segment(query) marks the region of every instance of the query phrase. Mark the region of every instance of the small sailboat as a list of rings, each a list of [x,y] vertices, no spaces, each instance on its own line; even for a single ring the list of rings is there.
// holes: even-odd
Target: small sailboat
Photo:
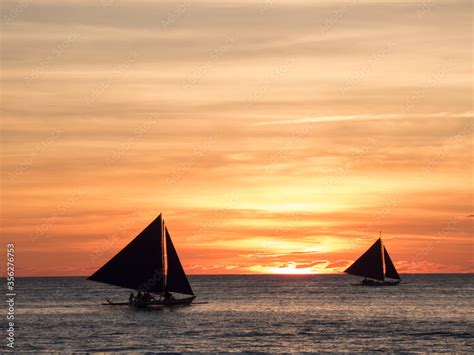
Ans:
[[[90,280],[139,291],[148,295],[154,294],[158,297],[152,296],[147,299],[131,297],[129,301],[116,303],[106,300],[111,305],[130,305],[138,307],[178,305],[189,305],[194,300],[195,296],[190,285],[161,214],[133,240],[109,261],[87,279]],[[174,292],[180,294],[188,297],[175,298]]]
[[[371,247],[348,268],[344,272],[352,275],[361,276],[365,278],[359,285],[368,286],[395,286],[400,283],[401,279],[389,255],[387,250],[383,244],[380,237]]]

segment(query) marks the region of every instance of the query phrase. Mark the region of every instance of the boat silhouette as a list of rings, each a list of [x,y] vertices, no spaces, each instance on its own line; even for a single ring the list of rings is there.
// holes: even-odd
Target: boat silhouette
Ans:
[[[395,286],[400,283],[401,279],[391,259],[385,246],[383,245],[382,238],[379,238],[370,248],[343,272],[353,275],[364,277],[363,281],[356,285],[367,286]]]
[[[148,299],[131,297],[129,302],[114,302],[107,300],[109,305],[130,305],[138,307],[156,306],[189,305],[194,300],[195,296],[190,285],[161,214],[115,256],[88,278],[90,280],[139,291],[140,293],[155,294],[157,298],[153,296]],[[187,295],[183,298],[175,298],[174,293]]]

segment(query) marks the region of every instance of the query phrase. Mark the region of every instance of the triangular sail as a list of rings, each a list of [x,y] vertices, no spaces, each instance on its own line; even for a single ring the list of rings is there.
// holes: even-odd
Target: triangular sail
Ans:
[[[348,268],[344,272],[354,275],[384,281],[383,259],[382,250],[382,242],[379,238],[371,247]]]
[[[385,268],[386,268],[385,275],[386,277],[394,279],[400,279],[400,277],[388,253],[386,248],[384,246],[384,250]]]
[[[177,253],[172,242],[170,235],[166,227],[165,226],[166,240],[167,262],[167,279],[165,289],[170,292],[174,292],[191,295],[194,295],[185,273],[182,266]]]
[[[163,240],[162,219],[161,214],[123,249],[108,262],[87,279],[113,285],[131,289],[158,293],[163,291],[164,285],[163,258]]]

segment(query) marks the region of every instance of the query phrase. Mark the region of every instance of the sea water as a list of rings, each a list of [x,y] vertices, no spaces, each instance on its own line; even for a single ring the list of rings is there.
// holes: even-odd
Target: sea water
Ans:
[[[474,275],[402,275],[403,282],[398,287],[363,287],[350,285],[358,280],[348,275],[239,275],[217,276],[190,276],[190,282],[197,296],[194,305],[171,308],[147,309],[101,305],[107,298],[117,301],[126,301],[131,291],[89,281],[79,277],[37,278],[20,278],[16,280],[15,331],[15,350],[23,352],[90,352],[101,351],[146,352],[329,352],[345,351],[358,352],[378,351],[399,352],[473,352],[473,287]],[[6,319],[1,325],[6,339]]]

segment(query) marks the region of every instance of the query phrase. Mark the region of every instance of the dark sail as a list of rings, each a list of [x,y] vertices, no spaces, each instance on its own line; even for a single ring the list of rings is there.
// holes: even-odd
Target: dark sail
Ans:
[[[87,279],[113,285],[131,289],[158,293],[163,291],[164,284],[163,271],[163,242],[162,219],[161,214],[123,249],[108,262]]]
[[[385,276],[389,278],[396,279],[400,279],[400,277],[385,247],[384,248],[384,255],[386,271],[385,272]]]
[[[384,275],[382,251],[382,244],[381,239],[378,239],[371,247],[348,268],[344,271],[350,274],[383,281],[384,281]]]
[[[168,231],[165,226],[166,240],[167,262],[167,279],[165,289],[170,292],[182,293],[183,294],[194,295],[185,273],[181,264],[177,253],[175,249]]]

